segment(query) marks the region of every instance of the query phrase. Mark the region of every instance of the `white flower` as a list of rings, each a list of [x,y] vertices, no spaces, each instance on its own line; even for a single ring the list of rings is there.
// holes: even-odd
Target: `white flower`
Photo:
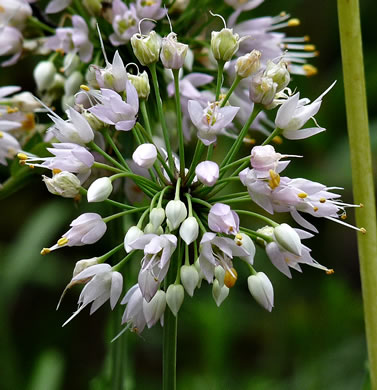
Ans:
[[[63,171],[56,174],[51,178],[44,175],[42,175],[44,181],[49,192],[55,195],[58,195],[67,198],[75,198],[79,194],[79,190],[81,186],[80,180],[73,174],[67,171]]]
[[[325,130],[325,129],[318,126],[317,127],[301,129],[310,118],[314,119],[314,115],[319,111],[322,101],[323,96],[335,85],[335,81],[332,85],[315,100],[311,103],[307,98],[300,99],[300,94],[299,92],[287,99],[280,107],[277,113],[275,123],[278,128],[283,130],[282,134],[286,138],[294,140],[295,139],[301,139],[309,137]]]
[[[260,67],[260,62],[261,52],[258,50],[254,50],[245,55],[238,58],[236,62],[235,69],[237,75],[243,78],[249,77],[252,74],[258,71]]]
[[[252,265],[254,261],[255,252],[256,252],[255,246],[253,241],[249,236],[244,233],[237,233],[234,240],[235,240],[236,244],[244,249],[248,254],[248,255],[244,256],[240,256],[238,257],[251,265]]]
[[[177,314],[183,302],[184,298],[184,289],[182,285],[180,284],[170,284],[168,288],[166,294],[166,301],[170,309],[174,315],[175,316],[177,316]]]
[[[171,231],[172,231],[178,228],[181,223],[186,219],[187,215],[187,209],[185,205],[182,201],[178,200],[172,200],[168,202],[168,203],[165,210],[167,219],[168,225]]]
[[[28,18],[32,16],[32,9],[27,0],[0,0],[0,7],[1,10],[0,15],[0,25],[5,25],[5,24],[13,26],[19,29],[23,28]]]
[[[179,232],[180,236],[186,244],[187,245],[189,245],[197,239],[199,232],[199,226],[197,221],[196,218],[191,216],[184,220],[180,227],[180,228]]]
[[[227,106],[220,108],[217,103],[209,103],[207,107],[203,108],[199,101],[193,100],[189,100],[188,105],[188,109],[191,120],[198,130],[198,138],[207,146],[215,142],[218,134],[232,122],[240,107],[235,107]]]
[[[300,238],[298,234],[292,227],[285,223],[284,223],[274,228],[274,236],[276,241],[281,247],[290,252],[300,257],[302,252],[301,247],[302,247]]]
[[[129,228],[125,236],[124,241],[124,246],[127,253],[131,252],[133,249],[129,244],[136,240],[145,234],[143,232],[139,227],[135,226],[133,226]]]
[[[210,187],[214,185],[217,181],[219,177],[219,168],[218,164],[212,161],[203,161],[198,164],[195,170],[196,175],[198,180],[203,184]]]
[[[38,63],[38,65],[34,68],[33,75],[33,76],[37,86],[38,91],[44,91],[50,89],[52,84],[53,84],[55,75],[57,71],[54,65],[51,61],[42,61]]]
[[[125,311],[122,318],[122,324],[126,323],[130,326],[132,331],[136,333],[141,333],[146,325],[146,319],[144,314],[143,305],[144,300],[140,289],[138,284],[137,284],[130,288],[121,302],[121,304],[127,304]]]
[[[234,234],[238,233],[239,229],[239,219],[238,214],[231,210],[230,206],[221,203],[217,203],[213,206],[212,206],[208,215],[208,225],[211,230],[219,233]]]
[[[248,287],[251,294],[260,305],[270,312],[274,305],[274,294],[273,287],[270,281],[266,275],[262,272],[259,272],[254,275],[248,276]]]
[[[159,228],[163,222],[165,218],[165,210],[161,207],[156,207],[158,208],[153,208],[151,212],[150,213],[149,218],[151,223],[155,229]]]
[[[153,167],[153,165],[157,158],[157,150],[154,144],[149,143],[145,143],[138,146],[132,156],[133,161],[139,166],[143,168],[149,169]]]
[[[87,196],[88,202],[101,202],[107,199],[111,193],[113,189],[112,183],[109,177],[103,177],[96,180],[92,183],[88,189]]]
[[[150,328],[156,323],[163,318],[163,315],[165,311],[167,298],[165,292],[159,289],[149,303],[143,298],[143,311],[144,315],[148,328]]]
[[[64,326],[76,316],[88,305],[92,302],[90,314],[92,314],[109,299],[111,308],[113,310],[121,294],[123,285],[123,277],[119,272],[113,271],[111,266],[108,264],[98,264],[87,268],[72,278],[71,283],[80,280],[90,278],[90,281],[86,284],[81,293],[78,302],[78,310],[62,325]]]
[[[0,56],[5,56],[12,55],[11,58],[1,63],[1,66],[8,66],[12,65],[16,63],[20,57],[22,53],[23,41],[23,37],[18,29],[7,25],[3,26],[0,25]]]
[[[16,138],[9,134],[5,132],[0,132],[0,163],[4,165],[8,165],[6,159],[9,158],[13,158],[21,149],[21,147],[19,143]]]
[[[219,307],[229,294],[229,289],[228,287],[224,285],[221,287],[217,279],[213,281],[212,294],[217,306]]]
[[[144,298],[149,302],[158,290],[160,284],[164,279],[168,270],[172,253],[175,251],[177,244],[177,237],[170,234],[164,234],[159,236],[154,234],[143,234],[145,235],[127,244],[133,249],[140,249],[144,250],[144,256],[142,260],[142,266],[138,278],[138,282]]]
[[[44,248],[41,253],[44,254],[48,253],[53,250],[66,246],[80,246],[85,245],[92,244],[98,241],[105,234],[107,227],[106,223],[102,219],[101,215],[94,213],[84,213],[70,223],[71,229],[64,234],[58,241],[55,245],[50,248]]]

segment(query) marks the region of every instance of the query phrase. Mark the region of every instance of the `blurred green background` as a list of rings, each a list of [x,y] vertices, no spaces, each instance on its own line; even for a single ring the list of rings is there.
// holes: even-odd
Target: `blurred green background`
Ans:
[[[303,274],[295,273],[291,281],[274,269],[260,249],[256,261],[256,268],[268,274],[275,289],[275,308],[270,314],[255,304],[247,289],[247,269],[239,268],[239,280],[219,310],[213,301],[210,288],[205,281],[192,300],[188,295],[180,312],[178,338],[178,389],[306,390],[328,389],[333,390],[351,390],[364,388],[367,377],[367,362],[355,232],[329,221],[314,220],[321,233],[308,242],[314,258],[335,271],[334,275],[328,276],[317,270],[306,267]],[[63,329],[61,325],[76,307],[79,287],[69,291],[60,310],[56,312],[55,308],[61,292],[69,281],[75,261],[104,253],[110,246],[110,237],[93,246],[60,250],[42,258],[39,253],[42,247],[52,245],[58,236],[66,231],[68,223],[77,216],[82,206],[65,199],[58,199],[48,193],[38,178],[14,195],[0,202],[0,365],[1,369],[0,388],[6,390],[111,389],[112,357],[123,352],[124,356],[122,369],[126,377],[126,389],[159,389],[161,381],[161,328],[158,324],[151,330],[145,330],[140,337],[129,333],[114,343],[109,343],[118,330],[117,323],[124,309],[120,306],[112,315],[107,304],[89,318],[87,310]],[[304,159],[293,161],[286,172],[291,177],[305,177],[332,186],[344,187],[343,200],[352,203],[351,178],[347,139],[336,6],[335,0],[314,2],[291,0],[283,2],[270,0],[248,14],[254,16],[275,15],[284,10],[301,19],[301,26],[289,31],[290,36],[310,35],[321,54],[312,63],[320,69],[318,75],[312,78],[294,77],[292,85],[297,86],[302,95],[313,100],[336,79],[338,83],[325,98],[317,120],[327,131],[307,140],[283,143],[279,152],[304,155]],[[376,3],[372,0],[363,0],[361,6],[367,87],[374,161],[377,149],[376,74],[377,50],[375,35]],[[12,68],[1,69],[1,85],[17,84],[32,89],[32,61],[24,60]],[[0,183],[6,176],[6,169],[0,168]],[[353,214],[349,212],[349,222],[353,222]]]

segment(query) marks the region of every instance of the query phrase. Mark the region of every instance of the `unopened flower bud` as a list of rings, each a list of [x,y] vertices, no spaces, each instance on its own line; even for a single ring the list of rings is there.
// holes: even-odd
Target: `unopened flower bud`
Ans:
[[[43,179],[49,192],[55,195],[58,195],[67,198],[75,198],[79,194],[79,190],[81,186],[80,181],[75,175],[71,173],[66,171],[61,172],[56,174],[51,178],[43,175]]]
[[[248,287],[251,294],[260,305],[270,312],[274,305],[274,296],[273,287],[270,281],[266,275],[262,272],[258,272],[256,275],[252,275],[248,277]]]
[[[140,167],[148,169],[152,168],[153,165],[157,158],[157,150],[156,148],[153,144],[147,143],[138,146],[132,156],[134,162]]]
[[[99,264],[98,263],[98,257],[94,257],[94,258],[87,259],[83,259],[77,262],[76,261],[75,267],[73,273],[73,278],[85,269],[93,265]]]
[[[182,284],[184,287],[187,293],[192,297],[195,289],[198,285],[200,276],[195,266],[196,265],[183,265],[180,270],[180,275]]]
[[[214,162],[210,161],[204,161],[200,163],[196,166],[195,172],[197,177],[200,182],[205,185],[210,187],[214,185],[217,181],[219,177],[219,169],[218,165]]]
[[[199,275],[199,280],[197,286],[199,288],[201,287],[201,283],[204,278],[205,280],[205,276],[202,270],[200,265],[199,258],[195,261],[194,265]]]
[[[182,201],[178,200],[172,200],[168,202],[168,203],[165,210],[170,230],[172,231],[178,228],[181,223],[186,219],[187,215],[187,210],[185,205]]]
[[[212,206],[208,215],[208,225],[211,230],[215,232],[230,234],[236,234],[239,230],[239,218],[236,212],[232,211],[229,205],[221,203],[217,203]]]
[[[176,34],[172,31],[167,37],[162,39],[162,44],[160,57],[163,64],[165,68],[172,69],[179,69],[183,66],[188,49],[188,45],[178,42]]]
[[[151,31],[148,35],[143,36],[139,34],[134,34],[131,38],[131,44],[135,55],[141,64],[145,66],[154,63],[158,61],[160,49],[161,45],[158,37],[155,31]]]
[[[161,207],[156,207],[158,208],[153,208],[151,212],[150,211],[149,219],[151,223],[155,228],[156,229],[161,226],[165,218],[165,210]]]
[[[53,63],[49,61],[42,61],[38,63],[33,72],[34,79],[36,83],[38,91],[44,91],[51,88],[51,86],[54,82],[55,75],[56,73],[56,69]]]
[[[94,115],[88,111],[86,110],[85,109],[82,113],[82,114],[85,118],[89,124],[92,129],[95,130],[99,131],[100,130],[104,127],[105,127],[105,124]]]
[[[195,217],[188,217],[188,218],[184,220],[180,227],[179,233],[184,242],[188,245],[195,241],[197,239],[199,232],[199,226],[197,221]]]
[[[175,316],[176,316],[183,302],[184,298],[184,289],[182,285],[180,284],[170,284],[168,288],[166,294],[166,301],[170,309],[174,315]]]
[[[272,78],[263,75],[263,74],[258,73],[251,77],[249,92],[249,96],[251,101],[262,104],[266,106],[272,103],[273,100],[277,91],[277,83],[274,82]]]
[[[249,77],[251,74],[255,73],[259,70],[260,66],[260,62],[261,52],[258,50],[254,50],[247,54],[238,58],[236,62],[235,68],[236,72],[237,75],[243,78]]]
[[[212,294],[217,306],[219,307],[229,294],[229,288],[224,285],[221,288],[217,279],[215,279],[213,283]]]
[[[162,316],[165,310],[166,306],[166,295],[164,291],[160,290],[156,292],[156,293],[148,303],[144,298],[143,301],[143,311],[148,328],[151,328]]]
[[[127,73],[128,79],[133,85],[138,93],[138,97],[141,99],[148,99],[150,92],[150,86],[149,79],[148,75],[146,71],[143,71],[143,72],[137,75],[132,75],[134,74]]]
[[[88,202],[101,202],[107,199],[108,197],[111,193],[113,189],[112,183],[109,177],[103,177],[94,181],[90,186],[87,193],[87,198]]]
[[[239,35],[233,33],[233,29],[224,28],[218,32],[213,31],[211,35],[211,49],[216,60],[219,61],[229,61],[238,50],[239,46]]]
[[[131,252],[133,249],[129,244],[136,240],[145,234],[143,232],[139,227],[135,226],[133,226],[129,228],[125,236],[124,241],[124,246],[127,253]]]
[[[154,234],[156,229],[153,225],[154,224],[148,223],[144,228],[144,233],[147,234]]]
[[[269,77],[277,84],[277,88],[276,92],[278,92],[282,90],[289,84],[290,80],[290,74],[287,68],[287,63],[283,60],[282,60],[277,64],[271,61],[268,61],[265,72],[264,71],[265,76]]]
[[[80,85],[82,85],[84,79],[80,71],[75,71],[67,78],[64,84],[64,92],[66,96],[72,96],[77,92],[79,91],[80,87]]]
[[[298,234],[292,227],[285,223],[284,223],[274,228],[274,235],[277,243],[284,249],[298,256],[301,256],[302,246],[300,238]]]
[[[222,266],[219,265],[215,267],[214,273],[215,277],[218,282],[220,287],[223,287],[224,283],[225,273],[226,272]]]
[[[101,0],[83,0],[83,4],[86,9],[89,13],[90,15],[95,16],[99,16],[101,12],[102,8],[102,5]]]

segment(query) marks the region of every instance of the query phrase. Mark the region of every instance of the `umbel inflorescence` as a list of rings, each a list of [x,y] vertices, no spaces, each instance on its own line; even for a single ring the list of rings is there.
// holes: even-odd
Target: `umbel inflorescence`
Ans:
[[[259,304],[271,312],[274,304],[273,287],[266,274],[254,267],[255,244],[265,250],[274,267],[290,278],[292,268],[300,272],[302,263],[333,273],[311,256],[311,249],[301,242],[319,231],[305,216],[325,218],[360,230],[344,222],[347,207],[356,207],[342,202],[336,188],[306,179],[282,176],[291,159],[303,156],[280,154],[270,143],[307,138],[325,130],[314,119],[324,97],[335,83],[313,101],[302,97],[290,87],[291,74],[312,75],[317,71],[305,60],[315,55],[314,46],[307,43],[308,37],[291,38],[276,30],[297,25],[299,21],[282,12],[279,16],[251,19],[237,24],[238,15],[259,5],[263,1],[225,1],[234,9],[227,22],[219,15],[211,14],[210,18],[220,17],[225,26],[206,38],[205,25],[183,31],[179,27],[187,7],[186,1],[175,1],[171,7],[163,8],[160,1],[139,1],[127,5],[120,0],[114,0],[109,8],[99,1],[84,1],[83,7],[75,3],[77,14],[62,18],[57,29],[34,18],[28,1],[0,1],[2,9],[0,54],[10,56],[2,65],[10,65],[29,52],[49,56],[35,67],[34,73],[39,99],[12,86],[1,88],[0,147],[0,163],[5,164],[17,154],[21,165],[49,170],[51,174],[42,176],[47,188],[53,194],[75,199],[82,197],[91,203],[105,202],[120,210],[116,214],[105,216],[92,212],[82,214],[71,222],[69,230],[50,247],[42,250],[43,255],[60,248],[93,244],[101,239],[114,219],[126,217],[135,222],[124,233],[124,240],[104,255],[78,261],[65,291],[76,284],[83,284],[77,309],[66,323],[89,305],[91,314],[109,299],[112,310],[119,301],[125,306],[122,324],[138,333],[162,320],[167,306],[176,316],[187,294],[191,296],[204,280],[212,285],[213,298],[219,307],[237,281],[237,269],[243,261],[251,271],[247,281],[250,292]],[[123,292],[123,272],[127,263],[140,260],[142,256],[136,285]],[[69,1],[52,0],[45,11],[52,13],[73,9]],[[48,142],[47,153],[37,153],[28,146],[33,136]],[[300,228],[295,228],[286,223],[279,224],[271,218],[276,213],[289,213]],[[224,156],[217,156],[213,148],[224,137],[234,140]],[[249,135],[252,130],[264,136],[263,144],[254,146],[245,156],[239,154],[253,143]],[[118,139],[118,132],[129,132],[132,153],[127,154]],[[233,182],[243,183],[244,191],[230,194],[222,191]],[[38,112],[46,112],[51,123],[35,125],[34,116]],[[260,228],[253,230],[243,223],[243,217],[253,218]],[[66,116],[57,114],[50,106],[60,100]],[[139,192],[136,197],[132,187],[119,185],[124,180],[133,182]],[[249,212],[249,204],[256,204],[267,213]],[[117,264],[111,256],[123,251],[125,257]],[[111,199],[114,192],[121,192],[123,201]],[[110,63],[106,53],[115,51],[111,47],[117,48]],[[187,145],[196,145],[191,157]],[[200,67],[201,72],[193,71],[193,65]],[[3,190],[13,181],[10,177]]]

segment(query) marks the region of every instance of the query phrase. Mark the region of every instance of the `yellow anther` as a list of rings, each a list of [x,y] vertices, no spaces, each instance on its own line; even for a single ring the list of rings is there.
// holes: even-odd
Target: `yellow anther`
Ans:
[[[3,138],[4,134],[3,136],[3,132],[0,131],[0,138]]]
[[[306,76],[310,77],[316,75],[318,72],[317,68],[310,64],[306,64],[302,66],[302,68],[304,71],[306,75]]]
[[[81,86],[80,84],[80,89],[85,90],[83,91],[88,91],[91,89],[86,85],[82,84]]]
[[[313,210],[315,212],[317,212],[319,210],[318,207],[314,207]]]
[[[34,165],[30,164],[29,167],[30,169],[34,169],[36,167]]]
[[[25,116],[25,120],[21,122],[24,129],[27,130],[31,130],[35,128],[35,118],[33,113],[27,113]]]
[[[272,139],[272,143],[273,142],[278,145],[280,145],[284,142],[283,141],[282,137],[278,136],[276,136]]]
[[[321,198],[319,199],[320,203],[325,203],[326,201],[326,199],[325,198]]]
[[[0,13],[4,13],[5,12],[5,8],[4,7],[0,5]]]
[[[305,35],[304,37],[304,41],[307,42],[311,41],[310,40],[310,36],[309,35]]]
[[[231,270],[227,270],[225,273],[224,280],[224,285],[229,288],[230,288],[234,286],[237,280],[238,275],[236,270],[234,269],[236,268],[231,268]]]
[[[234,230],[235,229],[231,226],[229,226],[229,232],[233,232]]]
[[[344,213],[339,217],[343,220],[347,219],[347,215],[348,214]]]
[[[297,196],[302,199],[305,199],[308,195],[306,193],[302,192],[303,193],[299,193]]]
[[[256,140],[252,138],[246,137],[245,137],[243,141],[246,143],[253,145],[256,143]]]
[[[45,255],[51,252],[52,251],[48,248],[43,248],[40,253],[41,255]]]
[[[280,175],[273,170],[269,170],[270,179],[268,182],[268,184],[272,190],[278,187],[280,183]]]
[[[286,12],[285,11],[281,11],[279,15],[281,16],[279,17],[283,17],[286,16]]]
[[[63,57],[65,53],[63,49],[59,48],[55,50],[55,52],[62,55]]]
[[[27,160],[28,158],[28,156],[26,154],[22,153],[18,153],[17,156],[20,160]]]
[[[300,25],[300,20],[297,18],[293,18],[289,20],[288,21],[288,26],[291,27],[295,27]]]
[[[242,246],[242,242],[238,240],[236,240],[236,245],[238,246]]]
[[[328,269],[327,271],[326,269],[326,274],[329,275],[331,275],[335,273],[336,272],[332,269]]]
[[[243,237],[242,236],[239,232],[238,234],[236,234],[235,238],[239,240],[242,240]]]
[[[67,244],[68,243],[68,239],[65,237],[60,238],[57,242],[58,246],[63,246]]]
[[[61,169],[56,168],[52,170],[53,175],[55,175],[63,171],[59,170]]]
[[[361,207],[359,208],[361,208],[365,207],[364,206],[363,202],[362,204],[361,202],[359,206]]]
[[[304,50],[307,51],[315,51],[316,49],[315,45],[311,44],[307,44],[304,46]]]
[[[74,198],[75,203],[76,202],[79,202],[81,199],[81,194],[77,194]]]
[[[26,161],[25,163],[25,160],[20,160],[19,163],[21,165],[25,165]]]
[[[367,232],[367,230],[366,229],[362,227],[361,229],[360,227],[360,231],[362,234],[366,234]]]
[[[18,112],[20,110],[16,107],[9,107],[8,105],[7,109],[7,113],[10,114]]]

